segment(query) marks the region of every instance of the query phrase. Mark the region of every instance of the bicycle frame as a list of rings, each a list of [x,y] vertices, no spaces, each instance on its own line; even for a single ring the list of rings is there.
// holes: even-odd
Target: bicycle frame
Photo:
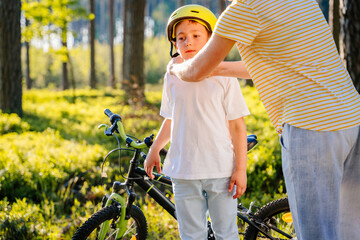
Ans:
[[[171,179],[167,176],[160,174],[154,172],[154,180],[150,179],[144,169],[139,167],[139,161],[141,150],[135,149],[134,155],[130,162],[128,173],[128,179],[122,185],[126,187],[128,198],[126,203],[124,199],[118,193],[114,192],[112,193],[107,201],[105,206],[107,206],[114,202],[118,203],[121,207],[121,211],[120,218],[117,224],[119,231],[118,235],[121,236],[124,234],[125,228],[127,221],[130,217],[129,212],[134,201],[135,201],[136,195],[133,189],[135,183],[151,197],[172,216],[176,219],[175,204],[160,190],[154,185],[153,181],[169,186],[172,185]],[[250,210],[240,205],[238,205],[239,210],[237,214],[238,217],[248,224],[253,226],[270,239],[275,239],[261,228],[261,222],[259,222],[255,219],[250,207]],[[106,232],[109,226],[109,220],[106,225],[102,226],[100,232]],[[292,237],[273,226],[268,226],[288,237]],[[126,209],[124,207],[126,204]]]
[[[137,150],[136,151],[133,158],[130,162],[130,167],[128,173],[129,179],[124,184],[132,186],[134,182],[158,203],[162,207],[171,215],[176,219],[175,206],[173,202],[165,196],[165,194],[161,191],[154,185],[152,181],[155,181],[164,184],[168,186],[172,185],[171,179],[165,175],[154,173],[155,177],[154,180],[150,179],[143,168],[138,167],[139,162],[138,159],[140,152],[141,151]]]

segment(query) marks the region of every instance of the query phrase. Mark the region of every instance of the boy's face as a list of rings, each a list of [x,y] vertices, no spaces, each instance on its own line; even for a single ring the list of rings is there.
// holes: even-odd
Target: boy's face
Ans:
[[[197,22],[189,20],[185,20],[177,24],[175,31],[176,37],[176,47],[178,52],[183,59],[187,60],[195,56],[201,49],[205,45],[209,38],[209,34],[205,27],[201,24]]]

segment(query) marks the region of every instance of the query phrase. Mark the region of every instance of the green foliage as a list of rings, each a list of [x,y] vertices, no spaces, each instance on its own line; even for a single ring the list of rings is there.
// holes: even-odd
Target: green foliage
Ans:
[[[148,230],[149,234],[148,239],[155,239],[170,240],[179,239],[178,230],[178,225],[176,220],[168,213],[162,208],[151,198],[147,197],[146,202],[143,206],[142,209],[148,222]],[[173,197],[171,201],[174,201]]]
[[[26,198],[18,199],[12,205],[5,199],[0,201],[0,233],[1,239],[45,239],[58,239],[62,230],[52,223],[54,219],[54,204],[48,202],[43,205],[36,205],[28,202]]]
[[[108,119],[103,113],[104,108],[108,108],[117,113],[121,114],[125,128],[128,134],[142,138],[157,133],[162,121],[159,113],[162,85],[149,85],[145,94],[147,105],[140,109],[135,109],[123,104],[123,92],[119,90],[90,90],[62,91],[38,90],[25,91],[23,98],[24,117],[21,119],[15,115],[0,114],[0,191],[0,233],[1,239],[30,239],[69,239],[79,226],[99,208],[99,202],[105,191],[101,185],[100,168],[105,153],[117,146],[114,138],[104,136],[103,129],[99,130],[97,126],[102,123],[108,123]],[[269,122],[268,117],[255,89],[251,87],[243,87],[243,93],[252,115],[245,118],[249,134],[258,135],[259,144],[248,154],[248,188],[246,193],[240,200],[246,206],[252,201],[256,201],[258,206],[275,198],[284,196],[284,185],[281,169],[280,148],[275,130]],[[149,225],[151,239],[178,239],[177,225],[170,215],[158,206],[151,199],[147,198],[140,206],[145,212]],[[122,180],[116,154],[110,157],[103,167],[108,176],[104,181],[107,192],[112,180]],[[129,161],[129,153],[122,158],[122,172],[127,170],[125,162]]]
[[[66,33],[68,24],[73,21],[83,18],[91,19],[95,16],[88,15],[86,9],[80,6],[79,0],[35,0],[22,1],[22,9],[25,14],[25,16],[30,22],[30,26],[24,28],[24,35],[28,41],[34,36],[39,36],[41,37],[53,31],[47,26],[52,25],[62,31],[60,32],[62,39],[66,41]]]
[[[16,114],[12,113],[13,114],[2,113],[0,110],[0,135],[5,134],[11,132],[21,133],[22,132],[28,131],[30,127],[26,122],[22,122],[20,117]]]
[[[89,146],[84,143],[66,140],[61,139],[59,133],[53,130],[49,129],[45,131],[37,133],[33,132],[29,132],[21,134],[6,134],[0,140],[0,177],[1,181],[0,188],[0,199],[7,197],[9,201],[13,201],[17,198],[26,198],[38,203],[44,200],[45,195],[47,199],[56,200],[57,198],[56,193],[63,182],[64,182],[72,175],[87,171],[93,167],[97,161],[101,159],[105,152],[100,146],[96,145]]]
[[[160,37],[150,38],[146,39],[144,46],[145,50],[145,68],[146,82],[152,84],[156,84],[163,81],[162,80],[166,71],[166,67],[171,58],[169,54],[170,50],[170,44],[165,36]]]
[[[43,38],[53,33],[57,34],[61,38],[63,43],[67,42],[68,26],[70,22],[80,19],[91,19],[95,17],[87,13],[86,9],[81,6],[79,0],[34,0],[26,1],[22,0],[22,9],[26,18],[31,23],[27,26],[23,27],[22,31],[23,41],[30,41],[34,37],[38,37]],[[67,62],[69,56],[67,47],[63,46],[63,47],[55,51],[59,56],[62,62]]]

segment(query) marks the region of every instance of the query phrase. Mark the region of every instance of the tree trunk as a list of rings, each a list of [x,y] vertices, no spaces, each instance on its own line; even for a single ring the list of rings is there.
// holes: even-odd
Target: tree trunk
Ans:
[[[97,11],[101,14],[99,15],[104,17],[100,17],[100,23],[99,21],[100,28],[100,32],[99,36],[100,36],[98,40],[99,40],[102,44],[104,40],[106,44],[106,38],[107,38],[106,34],[106,30],[108,26],[107,25],[107,21],[105,21],[105,16],[107,15],[106,2],[105,0],[100,0],[100,9]]]
[[[177,8],[178,8],[185,5],[185,0],[177,0]]]
[[[210,0],[203,0],[203,6],[209,9],[210,9]]]
[[[22,108],[22,83],[21,60],[21,30],[20,26],[21,6],[21,0],[0,0],[0,109],[4,112],[16,113],[21,117],[23,113]]]
[[[93,19],[89,21],[89,29],[90,49],[90,88],[94,89],[95,87],[96,89],[96,83],[95,64],[95,19]],[[90,13],[95,14],[95,0],[90,0],[89,5],[90,3]]]
[[[218,11],[219,11],[218,15],[222,15],[221,14],[225,9],[226,4],[226,0],[218,0]]]
[[[352,1],[344,0],[340,0],[340,18],[341,28],[340,49],[340,53],[341,57],[345,60],[345,63],[357,91],[360,92],[360,29],[360,1],[356,0],[350,0]]]
[[[331,28],[335,43],[338,50],[339,52],[340,33],[340,15],[339,4],[339,0],[330,0],[329,3],[329,24]]]
[[[25,41],[26,55],[26,86],[29,91],[32,87],[32,81],[30,75],[30,43],[27,41]],[[25,25],[28,26],[29,24],[29,20],[27,19],[25,19]]]
[[[123,75],[122,88],[125,90],[126,100],[130,105],[143,105],[145,102],[144,88],[145,90],[144,71],[144,20],[146,0],[139,0],[135,1],[131,0],[125,0],[124,34],[123,59]]]
[[[63,59],[62,66],[62,89],[65,90],[69,89],[69,82],[68,75],[67,63],[66,59],[65,62]],[[66,50],[67,48],[67,42],[66,40],[62,40],[62,45]]]
[[[109,0],[109,35],[110,55],[110,71],[109,86],[114,89],[116,88],[115,74],[114,51],[114,0]]]
[[[69,52],[67,54],[68,63],[67,61],[68,65],[69,74],[72,88],[72,95],[73,93],[72,99],[72,103],[75,103],[76,101],[76,96],[75,94],[76,84],[74,71],[74,67],[71,60]]]

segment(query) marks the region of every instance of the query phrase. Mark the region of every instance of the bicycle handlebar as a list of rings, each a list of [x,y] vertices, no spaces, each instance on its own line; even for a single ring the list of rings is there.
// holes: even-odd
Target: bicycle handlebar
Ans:
[[[105,134],[108,136],[112,135],[114,132],[118,132],[122,140],[123,140],[130,146],[137,149],[140,149],[148,147],[146,143],[144,142],[137,142],[135,141],[131,138],[126,135],[125,131],[123,126],[121,117],[117,114],[112,113],[109,109],[105,109],[104,112],[109,118],[112,125],[111,127],[105,130]]]
[[[137,149],[148,148],[152,145],[153,141],[154,134],[150,135],[150,136],[145,138],[143,142],[137,142],[135,141],[131,138],[126,135],[122,122],[120,115],[116,114],[115,114],[110,110],[105,108],[104,112],[106,116],[108,116],[112,126],[104,131],[107,136],[110,136],[115,132],[119,133],[121,139],[125,141],[130,146]],[[167,152],[168,151],[164,148],[160,150],[160,155],[165,156],[166,156]]]

